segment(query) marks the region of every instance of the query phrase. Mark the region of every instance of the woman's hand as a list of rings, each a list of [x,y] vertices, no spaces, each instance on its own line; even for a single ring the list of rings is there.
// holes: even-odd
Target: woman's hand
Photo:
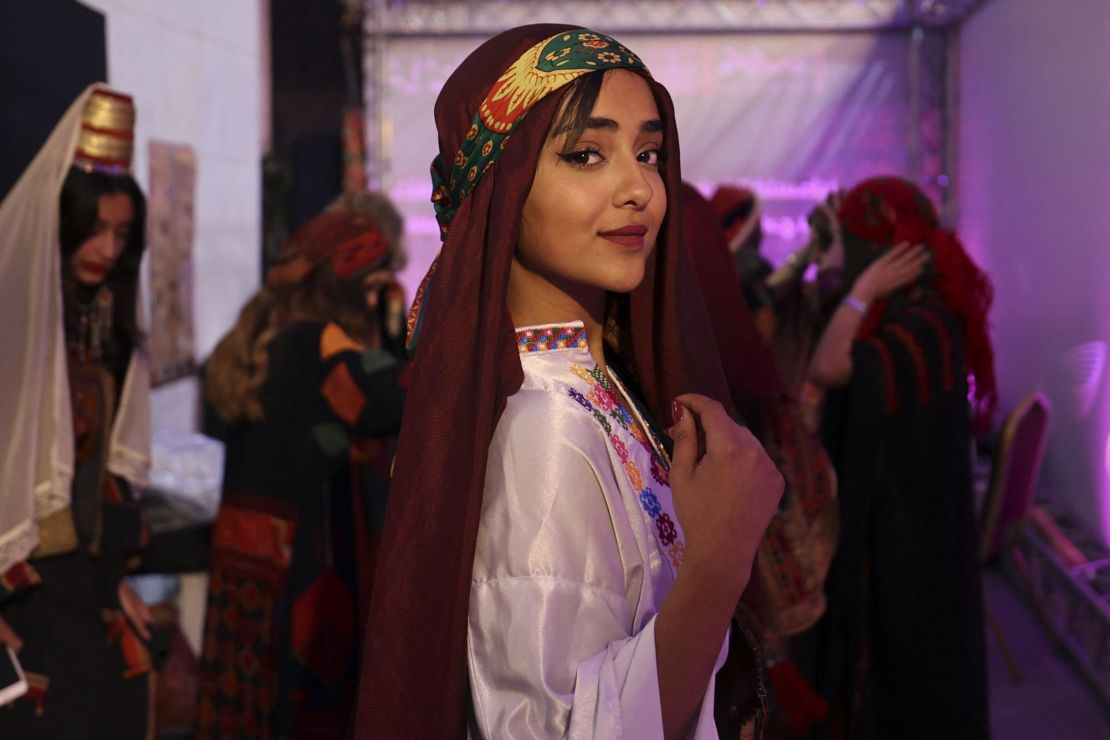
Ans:
[[[850,383],[853,375],[852,345],[868,307],[874,301],[884,299],[892,293],[918,279],[929,259],[928,250],[923,246],[900,243],[866,268],[849,291],[855,302],[848,299],[836,310],[818,342],[810,362],[809,379],[818,387],[826,389],[844,387]]]
[[[368,309],[375,310],[381,301],[383,293],[387,287],[396,281],[394,273],[390,270],[382,269],[367,274],[362,281],[365,299]]]
[[[23,644],[21,639],[4,619],[0,616],[0,643],[10,647],[13,651],[17,653],[21,651]]]
[[[778,470],[751,433],[734,422],[719,403],[702,395],[685,394],[674,400],[675,425],[668,431],[675,442],[670,474],[675,507],[686,537],[682,569],[656,618],[655,632],[658,679],[665,738],[685,738],[701,703],[740,596],[749,581],[756,552],[784,489],[784,482]]]
[[[669,431],[675,442],[670,475],[676,510],[686,537],[685,568],[705,569],[720,584],[732,585],[739,593],[747,583],[758,546],[775,511],[784,489],[784,481],[776,466],[750,431],[736,424],[718,402],[701,395],[685,394],[677,398],[674,405],[676,422]]]
[[[923,245],[912,246],[904,242],[897,245],[881,257],[872,262],[857,279],[851,290],[851,294],[866,303],[884,299],[892,293],[919,278],[929,260],[929,250]]]
[[[120,582],[118,588],[118,595],[121,607],[134,628],[144,640],[149,640],[151,636],[149,628],[153,623],[153,618],[149,608],[135,592],[125,577]]]

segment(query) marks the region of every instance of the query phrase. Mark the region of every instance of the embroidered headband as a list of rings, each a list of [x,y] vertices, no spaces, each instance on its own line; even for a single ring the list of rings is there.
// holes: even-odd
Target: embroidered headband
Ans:
[[[499,77],[485,97],[447,174],[441,155],[437,155],[431,166],[433,186],[432,200],[440,227],[441,239],[445,239],[449,225],[461,203],[500,156],[513,129],[537,101],[590,72],[612,69],[648,70],[636,55],[610,36],[584,29],[578,29],[557,34],[531,47]]]

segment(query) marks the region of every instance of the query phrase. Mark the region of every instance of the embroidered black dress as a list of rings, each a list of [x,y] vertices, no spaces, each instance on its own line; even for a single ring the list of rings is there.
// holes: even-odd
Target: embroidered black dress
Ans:
[[[71,350],[68,362],[75,440],[75,463],[71,507],[39,522],[40,545],[29,561],[18,564],[0,577],[0,613],[24,643],[19,657],[30,687],[26,695],[0,710],[0,737],[25,739],[86,738],[144,738],[147,722],[150,653],[122,613],[117,589],[133,558],[149,539],[133,492],[127,481],[106,472],[108,442],[116,409],[118,379],[101,364],[83,359]]]
[[[841,540],[827,583],[828,610],[819,627],[819,684],[834,710],[832,737],[964,740],[989,737],[984,642],[979,575],[974,545],[974,519],[970,459],[971,426],[960,323],[939,297],[930,294],[897,310],[867,339],[853,343],[853,377],[849,387],[828,394],[825,416],[826,445],[840,476]]]
[[[383,350],[365,350],[334,324],[304,322],[285,329],[269,345],[268,375],[261,393],[264,421],[236,423],[228,431],[224,492],[214,533],[207,615],[199,687],[198,738],[345,737],[353,710],[361,641],[384,509],[395,435],[400,429],[405,365]]]

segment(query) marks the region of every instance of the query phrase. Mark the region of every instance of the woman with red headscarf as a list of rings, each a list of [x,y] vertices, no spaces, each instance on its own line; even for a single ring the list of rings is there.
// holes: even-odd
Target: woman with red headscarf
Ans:
[[[393,439],[400,427],[405,363],[384,350],[380,292],[390,284],[391,246],[368,215],[337,209],[310,220],[291,237],[266,275],[266,285],[245,305],[235,326],[219,343],[206,366],[206,397],[228,426],[223,496],[213,534],[207,616],[199,679],[198,737],[343,737],[351,724],[360,659],[359,644],[366,612],[393,451]]]
[[[980,589],[975,549],[970,453],[972,422],[985,426],[995,403],[993,363],[987,315],[992,298],[990,281],[973,263],[953,233],[941,227],[931,203],[914,185],[900,178],[882,177],[865,181],[848,193],[837,211],[843,237],[845,285],[852,286],[820,339],[810,370],[811,380],[828,389],[824,420],[826,443],[840,477],[841,543],[828,580],[828,610],[819,630],[819,680],[834,709],[834,736],[858,738],[980,738],[989,736]]]
[[[434,196],[444,246],[416,298],[411,333],[416,344],[409,404],[401,436],[369,625],[357,737],[716,737],[715,709],[736,733],[758,704],[756,660],[739,629],[728,658],[731,695],[717,702],[715,674],[725,658],[726,635],[762,533],[781,493],[782,479],[752,436],[728,418],[728,393],[696,283],[681,245],[678,144],[670,98],[629,49],[604,34],[567,26],[537,25],[509,30],[477,48],[449,78],[435,106],[441,153],[433,163]],[[674,416],[672,452],[655,421]]]

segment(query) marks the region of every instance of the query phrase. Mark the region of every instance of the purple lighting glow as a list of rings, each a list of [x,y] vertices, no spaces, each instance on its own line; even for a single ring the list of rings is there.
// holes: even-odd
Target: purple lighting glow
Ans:
[[[1073,391],[1076,404],[1075,410],[1078,418],[1085,418],[1090,414],[1103,378],[1107,352],[1107,343],[1103,341],[1092,341],[1077,346],[1068,351],[1065,357],[1065,363],[1071,377]]]

